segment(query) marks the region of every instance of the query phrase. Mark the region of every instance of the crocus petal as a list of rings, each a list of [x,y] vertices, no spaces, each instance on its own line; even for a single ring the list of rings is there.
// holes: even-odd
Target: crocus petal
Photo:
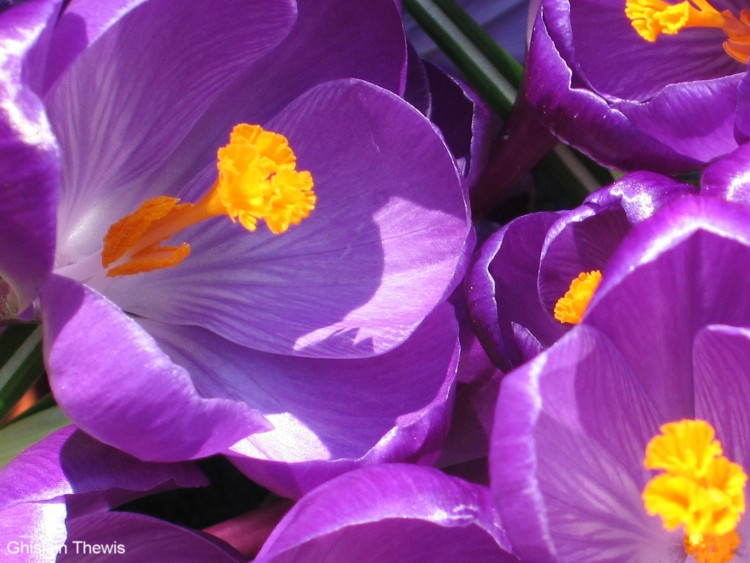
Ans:
[[[539,293],[544,309],[551,315],[557,300],[565,294],[571,283],[580,273],[595,270],[604,271],[611,257],[633,225],[648,218],[659,209],[677,197],[697,192],[694,186],[678,182],[668,177],[648,172],[636,172],[627,175],[607,187],[592,194],[581,206],[563,215],[549,230],[541,254],[539,269]]]
[[[406,82],[407,66],[407,48],[400,15],[394,0],[376,0],[362,4],[354,4],[345,0],[297,0],[299,18],[287,38],[261,61],[248,67],[241,77],[227,88],[206,113],[201,123],[210,127],[209,131],[223,137],[235,122],[251,118],[257,123],[265,123],[292,101],[307,90],[327,81],[344,78],[358,78],[372,83],[398,94],[403,94]],[[216,129],[216,125],[223,125],[223,130]]]
[[[546,346],[561,336],[564,331],[562,326],[551,321],[547,311],[542,310],[537,291],[537,281],[539,258],[544,240],[548,230],[560,216],[555,213],[542,212],[523,216],[513,221],[486,240],[477,254],[467,277],[467,301],[473,323],[478,336],[489,356],[500,369],[508,370],[536,354],[536,350],[526,348],[515,341],[514,326],[533,327],[532,332],[543,338]]]
[[[73,427],[69,426],[55,432],[23,452],[0,471],[0,554],[27,556],[28,561],[46,561],[61,548],[67,536],[66,519],[70,514],[88,509],[99,511],[109,508],[116,498],[127,499],[127,493],[136,491],[140,493],[176,487],[191,487],[205,485],[205,479],[196,467],[188,464],[145,464],[128,455],[93,440]],[[31,553],[20,552],[23,543]],[[66,503],[73,503],[76,507],[66,507]]]
[[[450,306],[444,305],[437,309],[402,346],[384,355],[365,359],[333,360],[264,354],[229,343],[201,329],[144,323],[174,360],[189,369],[198,390],[205,396],[226,397],[264,414],[274,429],[260,434],[248,432],[229,452],[233,462],[252,479],[284,496],[297,496],[333,476],[363,464],[386,461],[413,460],[435,461],[446,432],[453,393],[458,354],[458,329]]]
[[[110,302],[92,290],[70,279],[53,276],[41,295],[45,356],[51,386],[59,405],[72,421],[96,438],[145,459],[176,460],[209,455],[251,433],[266,428],[265,422],[245,405],[222,399],[206,399],[198,394],[184,368],[172,362],[141,327]]]
[[[241,71],[275,47],[287,34],[296,16],[292,1],[230,0],[218,3],[208,0],[193,1],[189,7],[179,0],[156,0],[141,4],[124,15],[76,59],[45,98],[48,114],[64,155],[63,184],[60,196],[59,261],[73,260],[99,251],[108,226],[133,209],[159,186],[152,185],[151,176],[160,173],[166,161],[215,98]]]
[[[74,61],[76,57],[95,41],[124,15],[147,0],[114,0],[106,2],[101,2],[97,0],[68,0],[64,10],[55,24],[44,67],[45,71],[39,91],[44,95],[50,87],[68,67]]]
[[[462,383],[472,383],[476,381],[486,381],[492,378],[498,370],[485,351],[473,327],[472,320],[466,301],[465,295],[461,288],[449,301],[454,305],[459,325],[459,338],[461,350],[458,371],[458,381]]]
[[[479,380],[469,383],[458,383],[451,424],[438,466],[446,468],[477,460],[483,460],[484,477],[486,480],[486,462],[489,446],[489,436],[492,429],[496,400],[501,379],[505,376],[500,370],[495,370],[491,378],[485,381]]]
[[[608,277],[607,268],[612,255],[634,225],[649,218],[658,210],[677,198],[695,193],[697,188],[658,174],[647,172],[635,172],[627,175],[591,195],[578,207],[569,211],[555,213],[543,212],[526,215],[513,220],[486,240],[476,255],[465,285],[473,323],[480,339],[495,364],[506,371],[516,367],[553,343],[570,328],[554,318],[555,304],[567,292],[572,281],[582,273],[598,270]]]
[[[541,302],[545,311],[551,316],[558,300],[565,295],[572,282],[580,273],[595,270],[603,271],[610,258],[630,229],[630,225],[622,209],[616,207],[608,209],[595,209],[585,206],[575,210],[555,224],[549,231],[541,254],[538,287]]]
[[[58,561],[84,562],[101,563],[103,556],[115,561],[139,563],[145,561],[152,561],[182,563],[187,561],[236,562],[246,560],[241,555],[228,546],[209,536],[192,530],[184,529],[157,519],[139,514],[110,512],[77,518],[68,523],[69,537]]]
[[[750,143],[741,146],[725,157],[713,163],[705,169],[701,177],[701,193],[719,198],[746,204],[750,204],[750,167],[748,163],[750,159]]]
[[[632,102],[612,105],[626,116],[633,125],[654,139],[663,143],[679,153],[696,161],[708,162],[737,148],[737,142],[734,135],[735,115],[738,99],[738,87],[742,74],[691,83],[670,84],[646,103]]]
[[[670,396],[650,397],[642,392],[641,382],[606,336],[581,324],[547,351],[504,378],[497,406],[490,461],[493,492],[514,551],[525,561],[595,561],[656,560],[665,555],[664,532],[658,519],[648,517],[640,501],[640,493],[649,476],[641,464],[647,439],[658,431],[659,412]],[[688,383],[690,375],[675,373],[670,383]],[[683,410],[683,418],[691,415],[690,404]],[[607,417],[600,416],[604,404]]]
[[[431,104],[430,86],[425,66],[412,46],[408,44],[408,52],[407,75],[405,88],[403,98],[424,115],[429,115]]]
[[[433,468],[394,464],[366,468],[346,474],[319,487],[298,502],[279,524],[258,555],[256,562],[271,562],[328,560],[349,561],[517,561],[510,553],[501,527],[494,518],[486,489],[443,474]]]
[[[465,179],[466,186],[471,187],[476,183],[486,164],[492,135],[497,132],[498,124],[483,101],[467,86],[460,81],[446,74],[435,66],[427,63],[426,68],[431,90],[432,106],[428,117],[441,131],[451,152],[457,160],[459,168]]]
[[[738,102],[735,126],[735,133],[738,143],[742,144],[747,143],[750,139],[750,106],[748,100],[748,95],[750,92],[750,81],[746,72],[739,85],[738,92]]]
[[[14,292],[13,303],[0,303],[0,318],[16,315],[28,306],[51,271],[55,247],[55,223],[59,174],[58,148],[40,101],[31,88],[24,62],[33,50],[51,19],[56,17],[57,2],[33,1],[15,7],[0,14],[0,109],[0,176],[2,180],[2,196],[0,200],[0,277],[10,285]]]
[[[696,193],[697,189],[693,185],[676,181],[669,177],[663,175],[645,171],[629,173],[617,180],[607,187],[594,193],[585,199],[585,203],[594,208],[609,208],[616,207],[621,208],[630,223],[634,224],[650,217],[659,209],[677,197]]]
[[[731,460],[747,462],[750,458],[748,444],[750,433],[750,420],[746,405],[750,392],[750,329],[715,325],[710,325],[703,328],[696,336],[693,348],[695,366],[694,379],[696,402],[695,406],[696,418],[711,421],[722,444],[725,453]]]
[[[745,265],[750,261],[750,208],[712,198],[684,197],[662,210],[659,221],[645,221],[636,226],[610,262],[607,276],[603,280],[586,313],[585,321],[608,334],[627,333],[629,337],[618,342],[618,348],[638,374],[692,373],[692,359],[689,348],[681,344],[692,340],[695,327],[716,323],[743,326],[750,324],[750,294],[716,283],[716,271],[733,285],[746,277]],[[643,377],[644,388],[652,395],[673,394],[671,405],[692,403],[692,390],[689,386],[675,387],[667,377]],[[681,418],[679,409],[675,412],[662,412],[667,421]],[[661,342],[655,349],[652,342]]]
[[[1,511],[0,524],[0,556],[21,563],[46,563],[53,560],[64,544],[67,536],[67,529],[65,524],[66,510],[65,504],[61,501],[50,503],[17,504]]]
[[[167,323],[200,325],[234,342],[267,352],[328,357],[358,357],[379,354],[402,342],[450,290],[470,229],[465,198],[452,158],[428,121],[394,94],[369,84],[356,80],[330,82],[306,92],[268,125],[288,137],[298,157],[298,168],[312,171],[319,203],[308,219],[277,237],[263,228],[251,234],[224,221],[196,227],[190,237],[192,256],[177,268],[114,280],[107,293],[127,311]]]
[[[345,0],[298,0],[299,22],[288,39],[257,68],[244,76],[244,86],[254,87],[259,81],[262,87],[258,96],[247,96],[253,105],[275,113],[307,89],[326,81],[347,77],[363,79],[398,94],[403,94],[406,81],[407,48],[400,14],[395,1],[381,0],[355,5]],[[286,96],[279,96],[279,91],[289,90]],[[265,84],[276,84],[275,91]],[[372,33],[375,25],[378,33]],[[266,113],[265,121],[272,113]]]
[[[72,426],[68,426],[53,433],[24,451],[0,471],[0,481],[2,485],[0,499],[0,511],[21,503],[43,503],[57,500],[64,501],[65,495],[83,495],[108,492],[113,489],[145,492],[170,484],[174,487],[192,487],[206,485],[205,478],[195,466],[186,463],[164,464],[144,463],[120,451],[95,441]]]

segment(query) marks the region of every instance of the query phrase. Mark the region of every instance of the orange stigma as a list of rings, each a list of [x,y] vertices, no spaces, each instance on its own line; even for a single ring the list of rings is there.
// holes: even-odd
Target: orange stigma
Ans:
[[[686,553],[700,563],[728,563],[733,559],[741,541],[736,529],[745,510],[745,491],[747,476],[742,467],[724,456],[721,443],[715,439],[715,430],[709,423],[702,420],[682,420],[660,426],[661,433],[652,439],[646,447],[644,467],[663,471],[648,482],[641,495],[647,514],[660,516],[665,529],[671,531],[683,525],[685,534],[683,545]]]
[[[685,0],[676,4],[670,4],[661,0],[626,0],[625,13],[637,33],[648,42],[655,42],[659,34],[674,35],[686,28],[713,28],[722,30],[727,38],[723,44],[725,52],[739,62],[747,64],[750,53],[750,10],[741,10],[738,17],[728,10],[719,11],[705,0]]]
[[[296,170],[296,157],[284,135],[263,130],[259,125],[240,124],[234,127],[227,145],[219,149],[217,162],[218,178],[209,191],[196,203],[181,203],[178,198],[160,196],[144,201],[137,210],[112,224],[105,236],[101,258],[109,277],[131,275],[176,266],[190,254],[190,245],[184,242],[177,246],[166,246],[161,243],[187,228],[209,218],[226,215],[234,222],[238,222],[248,231],[255,231],[261,219],[273,234],[283,233],[292,225],[298,224],[311,213],[317,203],[310,172]]]

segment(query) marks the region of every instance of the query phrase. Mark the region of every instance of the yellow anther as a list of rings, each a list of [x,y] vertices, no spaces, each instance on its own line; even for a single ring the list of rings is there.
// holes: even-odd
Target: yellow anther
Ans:
[[[107,267],[135,248],[149,230],[153,230],[154,224],[165,218],[176,209],[183,208],[185,204],[180,205],[178,198],[160,196],[145,201],[135,212],[125,216],[111,226],[104,238],[102,256],[102,266]]]
[[[741,10],[738,18],[728,10],[719,11],[706,0],[686,0],[673,5],[661,0],[626,0],[625,13],[637,33],[648,42],[655,42],[660,34],[674,35],[684,29],[693,28],[713,28],[722,30],[727,38],[723,45],[725,52],[739,62],[747,64],[750,53],[750,10]]]
[[[122,218],[111,226],[104,238],[101,263],[110,277],[135,274],[175,266],[184,260],[191,252],[187,242],[177,246],[162,246],[161,243],[188,227],[209,218],[225,215],[249,231],[256,230],[258,221],[263,220],[271,232],[278,235],[310,215],[316,203],[312,176],[308,171],[296,171],[296,156],[283,135],[267,131],[256,125],[240,124],[232,130],[229,144],[219,149],[217,157],[218,180],[198,203],[179,203],[179,199],[160,195],[146,201],[134,212]]]
[[[663,425],[660,433],[647,444],[644,466],[651,469],[659,469],[665,471],[649,481],[644,489],[642,496],[646,513],[660,517],[666,530],[673,530],[683,526],[685,534],[684,546],[687,553],[702,563],[725,563],[731,561],[741,541],[735,530],[746,509],[745,494],[747,476],[742,467],[723,456],[722,445],[715,439],[715,431],[709,423],[699,420],[684,420]]]
[[[114,277],[137,274],[176,266],[189,256],[190,252],[190,247],[188,243],[183,243],[179,246],[160,246],[135,255],[128,261],[121,265],[111,268],[108,272],[108,277]]]
[[[581,319],[602,279],[601,271],[595,270],[587,273],[581,273],[572,281],[568,290],[556,303],[554,310],[554,315],[555,319],[562,323],[571,324],[576,324],[580,323]]]

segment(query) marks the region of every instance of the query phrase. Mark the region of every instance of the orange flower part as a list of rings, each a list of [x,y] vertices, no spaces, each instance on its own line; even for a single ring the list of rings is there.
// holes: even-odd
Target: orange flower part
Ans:
[[[602,279],[602,274],[598,269],[587,273],[581,273],[572,281],[568,290],[556,303],[554,310],[554,315],[555,319],[562,323],[571,324],[576,324],[580,323],[581,319]]]
[[[712,28],[722,30],[727,38],[723,44],[725,52],[739,62],[747,64],[750,53],[750,10],[741,10],[738,17],[728,10],[719,11],[706,0],[686,0],[673,5],[661,0],[626,0],[625,13],[637,33],[647,42],[655,42],[660,34],[675,35],[684,29],[695,28]]]
[[[665,529],[672,531],[682,526],[685,532],[684,545],[686,553],[700,563],[728,563],[733,559],[741,540],[735,529],[746,509],[745,492],[747,476],[742,467],[724,456],[722,446],[715,438],[715,430],[708,422],[700,420],[683,420],[663,425],[660,429],[661,433],[652,439],[646,447],[644,467],[664,471],[648,482],[641,496],[647,514],[659,516]]]
[[[161,243],[187,228],[207,219],[224,215],[239,223],[248,231],[256,230],[258,221],[264,221],[271,232],[277,235],[286,232],[291,225],[297,225],[315,209],[316,199],[311,172],[296,170],[296,156],[283,135],[265,130],[257,125],[239,124],[232,130],[229,143],[218,150],[217,161],[218,179],[198,203],[181,203],[178,198],[159,196],[143,202],[137,210],[112,224],[104,238],[101,262],[110,277],[136,274],[176,266],[190,255],[190,245],[184,242],[177,246],[166,246]]]

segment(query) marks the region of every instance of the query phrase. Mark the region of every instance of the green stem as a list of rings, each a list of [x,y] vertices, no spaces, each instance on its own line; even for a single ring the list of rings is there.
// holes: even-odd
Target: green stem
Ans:
[[[449,57],[488,104],[501,116],[507,117],[513,104],[521,81],[522,67],[500,47],[494,41],[465,11],[452,0],[404,0],[403,4],[417,22]]]
[[[591,162],[587,165],[583,156],[567,145],[559,143],[540,161],[540,166],[548,173],[552,174],[562,185],[566,187],[566,191],[573,202],[581,201],[590,193],[594,192],[602,186],[615,180],[610,172]],[[590,170],[592,166],[596,167],[594,171]]]
[[[454,63],[489,106],[504,119],[508,119],[522,82],[523,68],[495,42],[493,38],[478,24],[453,0],[403,0],[403,4],[412,16]],[[591,161],[566,145],[558,145],[539,162],[540,167],[563,185],[575,203],[613,179],[611,172]]]
[[[42,335],[40,326],[26,326],[20,325],[7,327],[0,337],[0,359],[3,363],[0,369],[0,420],[4,419],[13,407],[36,382],[45,370],[42,357]]]

